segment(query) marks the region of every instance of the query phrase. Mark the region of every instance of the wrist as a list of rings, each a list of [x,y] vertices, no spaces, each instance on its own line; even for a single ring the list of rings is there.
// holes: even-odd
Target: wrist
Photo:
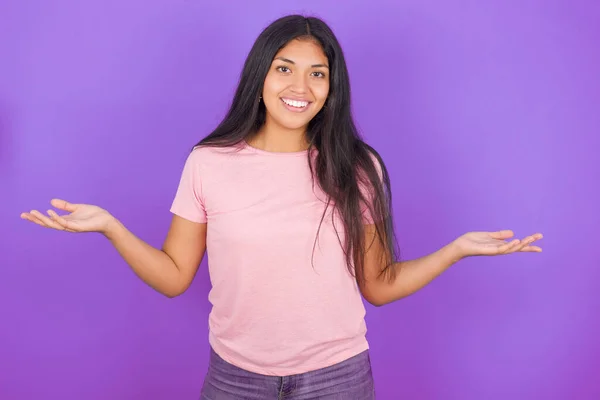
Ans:
[[[120,230],[122,230],[123,226],[118,219],[115,218],[111,215],[105,227],[101,232],[106,238],[112,241],[113,240],[118,236]]]
[[[449,258],[452,260],[452,263],[455,263],[467,257],[468,257],[468,255],[457,242],[458,241],[454,240],[446,246]]]

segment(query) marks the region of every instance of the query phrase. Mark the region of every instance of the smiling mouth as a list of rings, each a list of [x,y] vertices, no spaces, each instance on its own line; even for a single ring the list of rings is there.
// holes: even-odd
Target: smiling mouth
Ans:
[[[281,98],[282,103],[286,106],[289,110],[298,112],[306,110],[311,103],[312,102],[301,100],[294,100],[285,98]]]

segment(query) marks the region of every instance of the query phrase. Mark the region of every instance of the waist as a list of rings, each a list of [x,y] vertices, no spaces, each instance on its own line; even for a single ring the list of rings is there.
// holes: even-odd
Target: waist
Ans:
[[[209,337],[209,342],[213,350],[229,363],[247,371],[259,374],[273,376],[287,376],[300,374],[328,367],[346,360],[369,349],[365,328],[359,331],[353,336],[335,338],[331,337],[324,337],[318,340],[303,340],[299,338],[279,339],[272,338],[267,346],[263,340],[255,341],[253,337],[241,335],[233,340],[223,339],[210,330]]]

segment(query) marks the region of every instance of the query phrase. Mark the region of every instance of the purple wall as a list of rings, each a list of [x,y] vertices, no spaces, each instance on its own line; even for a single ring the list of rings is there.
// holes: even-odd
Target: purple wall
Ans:
[[[501,399],[600,399],[600,319],[598,229],[600,222],[600,47],[599,8],[594,1],[501,1],[476,2],[437,0],[377,1],[255,1],[217,2],[171,0],[49,1],[3,0],[0,4],[0,333],[0,399],[122,400],[141,399],[197,399],[207,365],[208,276],[204,264],[190,290],[176,300],[162,297],[137,279],[105,239],[95,234],[70,234],[44,229],[19,219],[19,213],[35,208],[46,210],[52,197],[97,204],[110,210],[140,237],[160,247],[171,217],[168,211],[188,149],[220,120],[232,95],[243,60],[260,29],[275,18],[292,11],[317,13],[331,23],[345,48],[353,85],[354,107],[359,127],[387,161],[392,178],[399,238],[406,259],[424,255],[469,230],[513,229],[519,237],[541,230],[544,253],[464,260],[414,296],[382,308],[367,308],[375,378],[380,399],[490,400]]]

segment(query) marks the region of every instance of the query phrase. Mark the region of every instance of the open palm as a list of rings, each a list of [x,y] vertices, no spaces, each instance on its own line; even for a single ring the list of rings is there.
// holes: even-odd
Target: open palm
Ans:
[[[95,205],[83,204],[73,204],[64,200],[54,199],[50,203],[57,209],[70,213],[60,216],[53,210],[48,210],[46,215],[36,210],[26,213],[21,213],[21,218],[28,220],[44,227],[71,232],[105,232],[108,226],[114,218],[109,212]]]
[[[543,237],[541,233],[537,233],[526,237],[522,240],[516,239],[508,240],[514,237],[514,233],[508,230],[492,232],[470,232],[463,235],[456,239],[454,243],[456,245],[463,256],[474,256],[485,255],[490,256],[508,254],[516,252],[542,252],[541,248],[531,244]]]

